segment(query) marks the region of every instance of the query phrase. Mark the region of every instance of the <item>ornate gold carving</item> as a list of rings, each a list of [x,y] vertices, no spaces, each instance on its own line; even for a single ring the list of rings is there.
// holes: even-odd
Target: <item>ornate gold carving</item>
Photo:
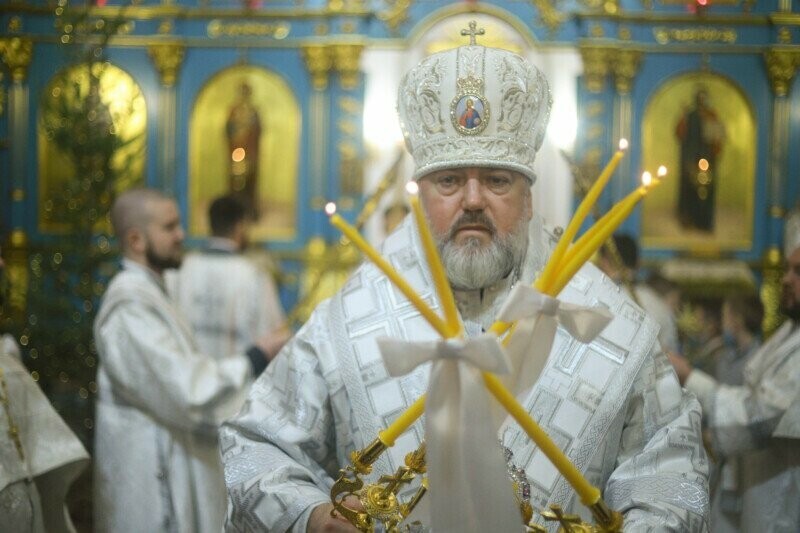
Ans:
[[[338,142],[337,149],[340,157],[339,164],[340,187],[342,195],[356,196],[360,194],[363,189],[363,161],[359,156],[358,147],[351,141]]]
[[[289,36],[291,29],[291,24],[283,21],[277,22],[244,22],[228,23],[218,19],[214,19],[208,23],[206,30],[207,35],[211,38],[228,37],[248,37],[252,36],[263,37],[272,37],[277,40],[282,40]]]
[[[760,291],[760,297],[764,307],[764,315],[762,326],[765,338],[773,333],[782,324],[782,317],[779,310],[781,293],[781,279],[783,275],[782,266],[783,260],[781,250],[776,247],[772,247],[765,252],[762,261],[762,276],[763,282]]]
[[[738,38],[738,33],[733,27],[723,28],[707,26],[700,27],[680,28],[658,27],[653,28],[653,34],[656,41],[660,44],[667,44],[671,42],[698,42],[702,43],[719,42],[727,44],[734,44]]]
[[[636,50],[626,49],[620,49],[615,51],[612,67],[614,73],[615,85],[616,89],[619,94],[629,94],[631,90],[634,79],[638,71],[642,56],[642,52]]]
[[[539,13],[539,16],[543,24],[551,31],[553,31],[557,29],[565,19],[565,15],[559,11],[551,0],[531,0],[531,3],[535,6]]]
[[[613,51],[609,46],[602,46],[581,43],[579,47],[584,67],[584,81],[587,89],[591,92],[598,93],[603,91],[605,84],[605,79],[609,71],[612,53]]]
[[[358,87],[360,79],[360,72],[359,67],[361,54],[364,48],[364,44],[337,44],[332,46],[333,64],[335,69],[338,73],[342,88],[346,90],[351,90]]]
[[[182,64],[185,53],[185,47],[181,44],[176,44],[153,44],[148,46],[148,53],[160,75],[162,85],[166,87],[173,87],[176,81],[178,72]]]
[[[9,241],[11,246],[17,248],[21,248],[26,246],[28,242],[27,234],[23,229],[19,228],[15,228],[11,233]]]
[[[781,44],[791,44],[792,40],[792,34],[790,29],[784,26],[784,27],[779,28],[778,33],[778,42]]]
[[[9,21],[7,28],[9,33],[19,33],[22,29],[22,21],[21,17],[17,16],[13,16]]]
[[[413,0],[386,0],[387,8],[386,10],[378,13],[377,18],[385,23],[391,32],[396,32],[400,25],[404,23],[408,18],[408,11]]]
[[[18,37],[4,37],[0,39],[0,53],[3,62],[9,70],[14,82],[20,82],[24,81],[27,75],[27,70],[32,58],[33,42],[29,39]]]
[[[800,58],[800,53],[793,49],[777,48],[768,50],[764,54],[768,75],[773,91],[776,96],[783,97],[787,95],[796,71],[796,66]]]
[[[305,45],[302,49],[303,57],[312,79],[312,84],[315,90],[323,90],[327,88],[328,80],[328,73],[331,69],[333,65],[332,53],[329,47],[324,45]]]

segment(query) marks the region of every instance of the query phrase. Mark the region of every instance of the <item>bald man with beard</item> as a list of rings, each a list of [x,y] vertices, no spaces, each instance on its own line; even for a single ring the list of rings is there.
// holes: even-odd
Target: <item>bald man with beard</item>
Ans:
[[[169,300],[163,284],[163,270],[181,265],[183,236],[177,203],[155,190],[139,189],[123,193],[115,202],[110,216],[123,255],[122,270],[111,279],[93,328],[99,357],[95,454],[95,530],[119,532],[218,532],[222,528],[225,509],[225,493],[216,432],[222,421],[238,412],[250,382],[266,367],[268,346],[253,346],[244,354],[215,357],[205,354],[192,335],[191,330]]]

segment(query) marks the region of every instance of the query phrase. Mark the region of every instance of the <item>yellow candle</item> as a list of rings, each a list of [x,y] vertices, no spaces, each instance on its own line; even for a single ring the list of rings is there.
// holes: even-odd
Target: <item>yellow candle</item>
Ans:
[[[623,156],[628,146],[627,139],[620,139],[619,149],[611,158],[583,199],[558,242],[541,276],[542,280],[537,288],[546,290],[548,285],[552,283],[557,275],[556,272],[561,265],[564,255],[587,216],[593,207]]]
[[[389,447],[393,446],[397,438],[411,426],[424,412],[425,395],[422,395],[411,405],[391,424],[384,430],[378,433],[378,437],[382,443]]]
[[[533,419],[495,375],[484,372],[483,377],[488,389],[525,431],[563,476],[572,486],[580,497],[583,504],[588,506],[597,503],[601,495],[600,490],[592,485]]]
[[[639,202],[647,193],[649,189],[659,184],[660,180],[652,180],[651,182],[638,188],[621,201],[578,241],[565,264],[560,270],[552,288],[557,295],[582,266],[600,247],[613,233],[629,215]]]
[[[445,338],[449,337],[450,331],[444,322],[399,274],[372,246],[363,239],[356,229],[335,213],[335,205],[328,204],[326,210],[330,216],[330,223],[336,227],[366,256],[370,259],[409,300],[435,330]]]
[[[461,328],[455,300],[450,286],[436,245],[419,201],[418,193],[418,186],[416,182],[411,182],[407,185],[407,189],[410,194],[409,200],[416,222],[420,238],[432,276],[434,285],[443,308],[445,322],[450,329],[451,333],[448,337],[457,335]]]

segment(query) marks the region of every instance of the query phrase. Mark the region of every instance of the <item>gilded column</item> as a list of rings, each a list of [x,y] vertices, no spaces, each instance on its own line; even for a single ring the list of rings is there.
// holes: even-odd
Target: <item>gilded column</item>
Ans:
[[[612,56],[613,50],[607,46],[584,43],[579,43],[579,49],[583,64],[583,81],[588,91],[594,93],[599,93],[603,92],[612,61]]]
[[[364,47],[361,43],[341,43],[332,45],[333,68],[338,76],[338,85],[333,90],[335,104],[332,109],[332,127],[330,134],[336,141],[336,150],[332,155],[331,168],[338,168],[338,182],[329,183],[329,194],[340,199],[343,209],[353,209],[363,195],[363,137],[362,133],[363,113],[363,78],[360,66],[361,55]]]
[[[15,36],[0,38],[0,57],[11,75],[11,85],[8,96],[9,137],[12,141],[10,146],[11,210],[11,246],[20,247],[26,245],[27,237],[25,231],[25,213],[24,204],[28,190],[33,184],[26,188],[25,157],[33,152],[27,144],[29,136],[28,126],[30,122],[29,111],[29,89],[26,83],[28,68],[33,56],[33,44],[30,39]]]
[[[789,130],[790,103],[787,97],[796,72],[796,68],[800,55],[797,51],[786,47],[774,47],[764,53],[767,74],[773,93],[773,107],[768,172],[768,213],[767,242],[768,246],[763,257],[763,281],[761,296],[765,308],[764,333],[771,333],[779,325],[780,317],[778,309],[780,289],[782,222],[785,212],[784,206]]]
[[[623,48],[614,49],[610,57],[610,69],[613,74],[614,84],[616,92],[614,103],[614,125],[610,146],[617,146],[617,140],[621,138],[632,139],[632,126],[633,122],[631,92],[634,80],[638,72],[642,55],[641,51]],[[620,199],[625,196],[630,188],[631,170],[631,157],[623,159],[620,164],[615,183],[615,198]]]
[[[330,233],[323,210],[325,204],[329,198],[326,190],[327,176],[330,167],[328,163],[329,153],[330,97],[328,90],[329,74],[333,67],[333,54],[330,46],[323,44],[306,44],[301,49],[301,53],[310,77],[312,90],[309,99],[309,125],[310,129],[308,154],[310,161],[310,209],[318,214],[314,219],[315,223],[314,234],[325,234]]]
[[[159,106],[157,130],[157,167],[162,189],[168,194],[175,195],[176,155],[176,127],[177,115],[176,92],[175,87],[185,54],[185,46],[177,43],[164,43],[148,45],[148,53],[160,76],[161,86],[159,96]]]

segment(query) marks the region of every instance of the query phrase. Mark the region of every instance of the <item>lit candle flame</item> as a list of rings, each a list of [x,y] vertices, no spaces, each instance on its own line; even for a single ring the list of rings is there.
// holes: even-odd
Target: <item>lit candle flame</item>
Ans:
[[[658,177],[661,178],[665,177],[668,171],[666,166],[662,165],[658,167],[657,174]]]
[[[328,202],[325,206],[324,210],[328,216],[331,216],[335,214],[337,208],[335,203],[333,202]]]
[[[703,158],[701,158],[698,162],[698,168],[702,171],[707,171],[709,167],[709,163],[707,159]]]
[[[652,175],[649,171],[646,171],[642,173],[641,180],[642,184],[645,188],[650,186],[653,180]]]
[[[409,194],[414,195],[418,194],[419,190],[419,186],[417,182],[415,181],[411,181],[406,184],[406,190]]]
[[[619,141],[619,150],[625,150],[628,148],[629,144],[627,139],[623,138],[622,137]]]

